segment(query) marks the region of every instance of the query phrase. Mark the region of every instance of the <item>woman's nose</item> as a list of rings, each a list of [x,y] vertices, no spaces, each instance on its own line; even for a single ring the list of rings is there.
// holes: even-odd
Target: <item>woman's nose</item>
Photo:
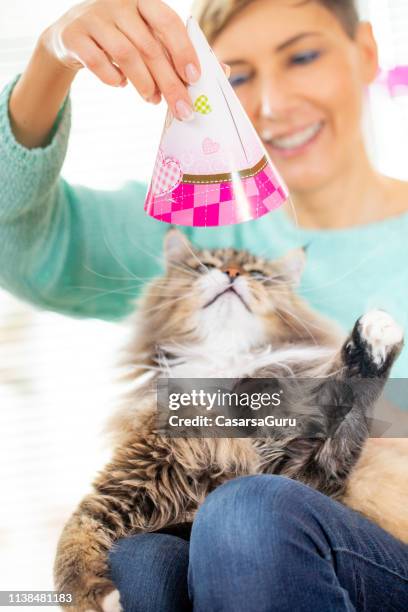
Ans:
[[[271,121],[281,121],[287,119],[295,109],[296,105],[295,95],[283,84],[271,79],[265,79],[260,85],[259,98],[259,114],[261,118]]]

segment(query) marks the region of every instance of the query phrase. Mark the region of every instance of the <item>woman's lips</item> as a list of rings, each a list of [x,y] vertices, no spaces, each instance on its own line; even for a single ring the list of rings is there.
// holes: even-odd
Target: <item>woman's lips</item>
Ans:
[[[324,122],[320,121],[298,131],[285,136],[276,137],[272,138],[265,134],[264,135],[263,140],[270,150],[282,157],[292,157],[304,152],[311,144],[315,142],[320,135],[324,126]]]

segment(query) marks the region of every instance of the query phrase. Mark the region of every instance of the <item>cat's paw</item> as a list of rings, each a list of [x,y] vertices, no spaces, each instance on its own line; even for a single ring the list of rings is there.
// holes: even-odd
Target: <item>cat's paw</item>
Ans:
[[[123,609],[120,603],[120,593],[116,588],[103,598],[100,603],[100,608],[105,612],[123,612]],[[89,608],[84,612],[98,612],[96,608]]]
[[[104,598],[101,602],[101,606],[104,612],[122,612],[123,609],[120,603],[120,595],[118,590],[115,590],[110,593],[104,597]]]
[[[70,612],[123,612],[120,602],[120,597],[119,592],[113,583],[107,579],[98,579],[90,579],[86,589],[83,583],[80,588],[74,585],[69,588],[69,592],[73,594],[73,606],[63,608]]]
[[[372,377],[381,376],[389,369],[401,350],[403,343],[403,330],[388,313],[381,310],[372,310],[359,319],[356,324],[349,340],[344,347],[344,357],[346,366],[356,374],[363,377]]]
[[[374,310],[369,312],[360,319],[359,324],[359,332],[362,340],[367,344],[367,348],[374,363],[379,367],[383,366],[391,351],[402,343],[404,334],[402,329],[389,314],[381,310]]]

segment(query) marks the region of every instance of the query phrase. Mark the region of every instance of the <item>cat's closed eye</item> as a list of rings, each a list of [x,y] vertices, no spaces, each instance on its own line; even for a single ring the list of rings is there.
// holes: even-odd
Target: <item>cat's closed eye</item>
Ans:
[[[267,278],[265,274],[262,270],[257,269],[253,269],[249,271],[248,270],[249,275],[254,278],[259,280],[263,280],[266,278]]]
[[[197,266],[196,270],[201,273],[204,274],[209,271],[218,267],[213,263],[209,262],[202,262],[201,264]]]

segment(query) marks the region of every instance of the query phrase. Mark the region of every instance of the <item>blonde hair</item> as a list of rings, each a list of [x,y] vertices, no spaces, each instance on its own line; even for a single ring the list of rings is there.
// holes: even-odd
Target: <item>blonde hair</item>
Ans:
[[[232,19],[236,15],[255,0],[195,0],[192,11],[194,16],[198,21],[206,36],[211,44]]]
[[[193,13],[211,44],[217,37],[235,16],[256,0],[195,0],[193,4]],[[347,34],[353,38],[359,21],[358,13],[355,4],[355,0],[299,0],[299,5],[312,1],[317,2],[333,13],[338,18]]]

